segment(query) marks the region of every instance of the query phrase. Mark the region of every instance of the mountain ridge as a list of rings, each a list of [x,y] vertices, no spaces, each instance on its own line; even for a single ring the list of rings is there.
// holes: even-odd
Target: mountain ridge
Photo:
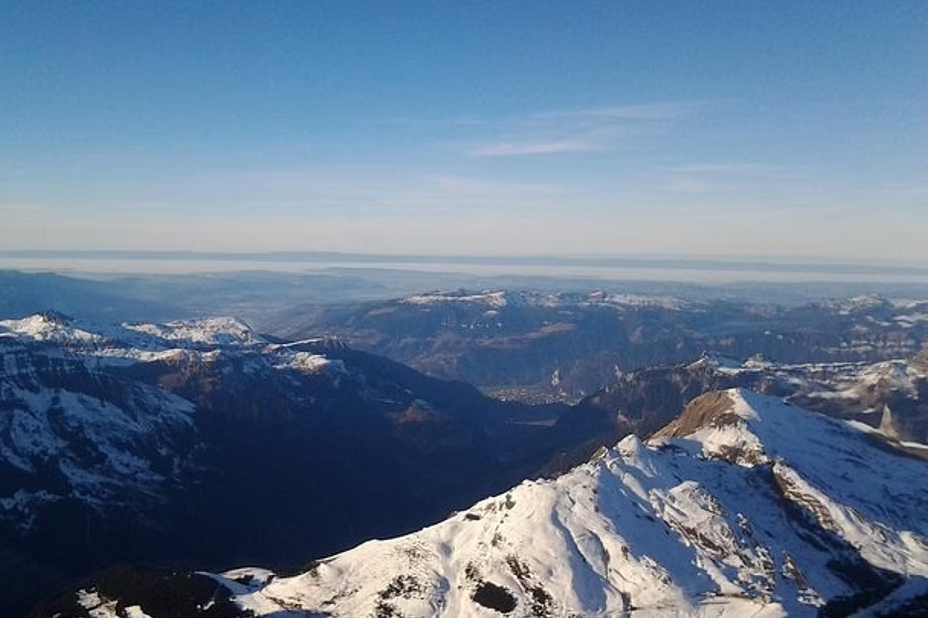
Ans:
[[[214,583],[209,596],[243,616],[520,616],[792,616],[843,615],[865,609],[915,616],[928,598],[928,524],[922,516],[928,506],[927,463],[875,447],[857,427],[742,389],[733,389],[694,400],[684,417],[691,421],[645,441],[631,435],[590,461],[553,480],[526,481],[502,494],[487,498],[437,524],[403,537],[367,543],[316,563],[300,574],[279,577],[262,569],[239,569],[221,574],[200,573]],[[93,610],[102,618],[135,607],[156,618],[132,594],[119,598],[118,590],[91,583],[33,615],[50,616],[54,608],[69,607],[81,617]],[[208,615],[207,599],[191,596],[182,616]],[[894,496],[891,512],[884,507],[887,491]]]
[[[0,520],[0,546],[8,554],[0,569],[13,590],[26,595],[115,562],[141,560],[161,563],[227,565],[245,561],[271,561],[277,566],[350,546],[368,536],[402,533],[443,517],[447,512],[529,475],[571,439],[551,427],[530,422],[538,416],[560,415],[561,411],[490,400],[469,385],[430,378],[402,365],[325,340],[286,342],[260,336],[238,320],[222,319],[117,325],[99,328],[52,313],[0,322]],[[239,539],[234,547],[221,541],[230,536]],[[41,566],[39,575],[20,566]]]
[[[494,288],[480,291],[428,292],[386,300],[288,309],[264,320],[269,331],[288,337],[337,335],[360,349],[387,356],[434,376],[464,380],[497,397],[527,401],[562,401],[574,404],[627,373],[644,367],[685,362],[707,349],[741,360],[760,354],[779,363],[871,362],[913,356],[928,342],[928,303],[873,295],[785,306],[767,303],[602,291],[555,293]]]

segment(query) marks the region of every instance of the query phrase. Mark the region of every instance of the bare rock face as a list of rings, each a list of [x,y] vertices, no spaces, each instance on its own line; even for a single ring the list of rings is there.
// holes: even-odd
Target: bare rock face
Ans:
[[[702,427],[712,424],[723,424],[726,418],[733,421],[738,418],[732,414],[734,403],[725,391],[708,392],[694,399],[687,404],[682,414],[663,428],[653,434],[653,438],[670,437],[682,437],[690,434]]]
[[[884,404],[880,419],[879,430],[887,436],[897,439],[899,438],[899,430],[894,421],[891,409],[888,404]]]

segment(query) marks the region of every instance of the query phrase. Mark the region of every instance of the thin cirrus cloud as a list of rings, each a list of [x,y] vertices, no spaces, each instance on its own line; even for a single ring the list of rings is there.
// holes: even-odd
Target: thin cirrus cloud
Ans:
[[[794,192],[807,184],[805,175],[798,171],[784,166],[745,162],[703,162],[654,169],[653,180],[667,190],[677,193],[696,194],[716,193],[743,189],[749,187],[767,186],[772,182],[776,182],[778,192]]]
[[[719,163],[704,163],[685,165],[671,168],[667,171],[678,173],[701,175],[728,175],[777,177],[786,175],[790,172],[786,168],[779,166],[763,164],[727,162]]]
[[[472,157],[514,157],[556,155],[593,152],[607,150],[643,129],[680,120],[693,114],[705,105],[699,104],[667,103],[647,104],[537,113],[495,123],[495,134],[486,138],[480,143],[469,148],[466,154]]]
[[[545,112],[534,114],[531,118],[539,120],[551,118],[584,119],[597,119],[619,121],[650,121],[675,120],[690,115],[707,107],[706,103],[661,102],[657,103],[627,105],[575,110]]]
[[[761,163],[724,161],[722,162],[702,162],[661,168],[654,170],[653,180],[668,190],[676,193],[701,194],[749,190],[756,191],[761,187],[770,187],[763,192],[774,190],[780,195],[807,193],[814,184],[810,185],[811,177],[806,169]]]
[[[472,149],[467,154],[473,157],[508,157],[531,156],[577,153],[601,150],[604,146],[604,142],[588,139],[571,139],[567,140],[541,141],[535,142],[526,141],[522,142],[505,141],[485,144]]]

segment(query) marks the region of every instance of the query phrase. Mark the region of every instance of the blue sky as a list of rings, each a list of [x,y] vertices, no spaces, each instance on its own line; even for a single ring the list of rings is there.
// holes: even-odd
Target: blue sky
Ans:
[[[332,250],[430,254],[602,254],[795,257],[928,261],[928,2],[909,2],[661,2],[392,2],[58,2],[10,0],[0,4],[0,248],[12,249]]]

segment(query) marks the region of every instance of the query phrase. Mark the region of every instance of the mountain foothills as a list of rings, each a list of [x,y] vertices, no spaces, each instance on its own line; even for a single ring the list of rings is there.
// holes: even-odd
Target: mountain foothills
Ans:
[[[0,575],[0,615],[22,615],[41,597],[72,589],[34,609],[34,616],[395,616],[840,615],[860,607],[908,616],[927,603],[924,502],[928,465],[928,359],[922,351],[928,328],[928,303],[869,297],[792,306],[642,296],[493,291],[425,294],[265,316],[263,335],[235,317],[110,324],[49,312],[0,321]],[[261,564],[271,570],[226,568]]]
[[[680,417],[645,441],[631,435],[556,479],[527,481],[412,534],[385,541],[370,541],[348,551],[319,561],[292,575],[254,568],[163,574],[131,569],[105,573],[37,611],[39,616],[329,616],[333,617],[521,616],[843,616],[859,610],[864,615],[918,616],[928,605],[928,463],[891,447],[880,435],[741,388],[708,393],[692,401]]]
[[[226,565],[248,562],[296,564],[376,536],[394,535],[421,527],[478,498],[503,489],[532,474],[575,439],[547,421],[563,414],[562,406],[533,407],[489,399],[470,386],[430,378],[394,362],[351,350],[331,340],[284,342],[262,337],[238,320],[226,318],[92,328],[51,312],[16,320],[0,321],[0,544],[3,554],[0,569],[6,589],[0,599],[19,609],[36,596],[95,568],[125,560]]]
[[[902,358],[918,353],[928,338],[928,302],[866,296],[840,301],[820,301],[788,306],[757,302],[685,299],[668,296],[647,296],[604,292],[555,293],[500,291],[419,294],[393,300],[305,307],[291,310],[263,319],[265,330],[288,337],[304,337],[323,332],[341,337],[354,347],[392,358],[435,376],[466,381],[489,393],[509,399],[574,402],[614,381],[620,374],[646,366],[686,362],[707,350],[740,359],[759,354],[786,363],[875,361]]]

